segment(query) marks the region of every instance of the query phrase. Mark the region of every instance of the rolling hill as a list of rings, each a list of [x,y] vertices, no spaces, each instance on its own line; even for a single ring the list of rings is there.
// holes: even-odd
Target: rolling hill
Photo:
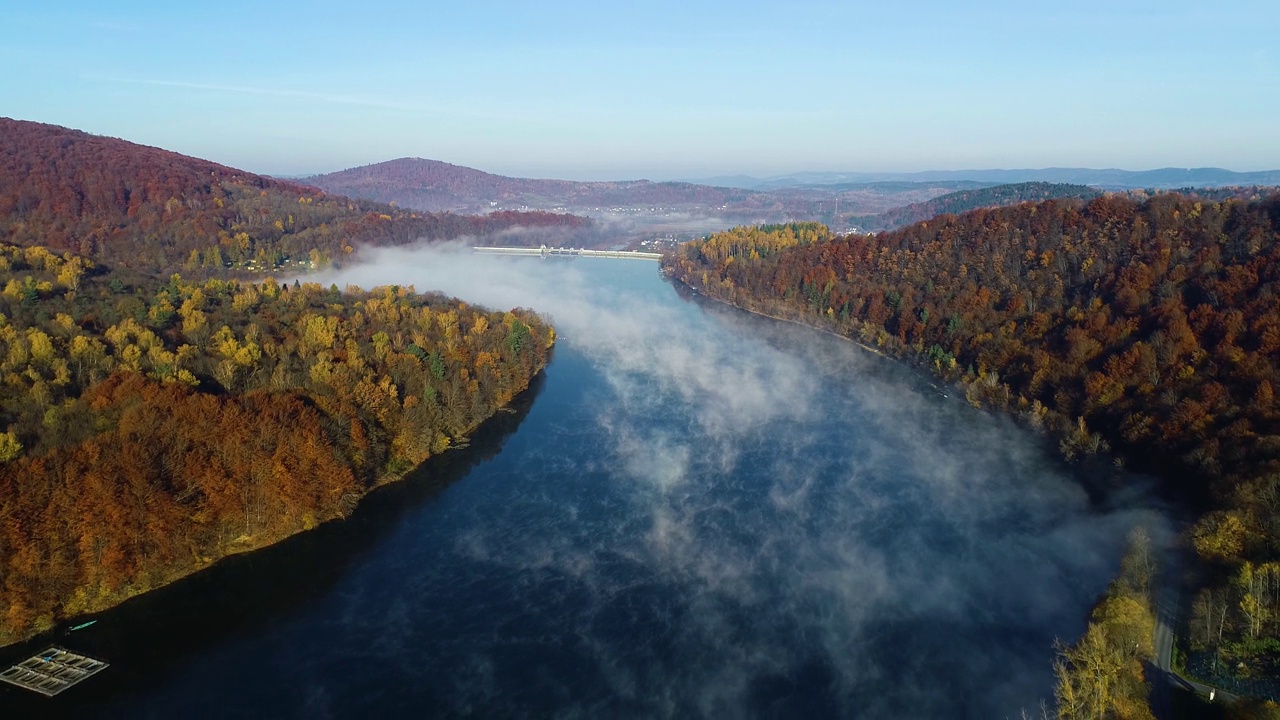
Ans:
[[[227,267],[268,271],[285,263],[315,266],[341,261],[359,245],[385,245],[470,236],[492,236],[520,227],[542,228],[561,236],[593,232],[588,219],[544,213],[502,213],[479,217],[404,211],[379,202],[337,196],[296,182],[274,179],[168,151],[52,125],[0,118],[0,241],[26,246],[40,245],[150,272],[207,271]]]
[[[611,208],[647,206],[717,208],[730,205],[737,210],[772,210],[778,201],[767,194],[731,188],[720,188],[681,182],[653,182],[646,180],[610,182],[583,182],[549,179],[512,178],[439,161],[417,158],[400,159],[304,178],[300,180],[330,192],[398,204],[420,210],[449,210],[461,212],[486,212],[493,208],[568,209],[588,209],[607,210]]]

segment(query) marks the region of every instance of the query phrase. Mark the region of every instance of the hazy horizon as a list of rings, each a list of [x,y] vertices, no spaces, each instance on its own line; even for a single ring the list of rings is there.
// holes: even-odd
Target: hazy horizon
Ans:
[[[689,182],[696,183],[731,178],[747,178],[763,181],[800,176],[877,176],[908,176],[912,174],[947,173],[987,173],[1046,172],[1050,170],[1093,170],[1097,172],[1145,173],[1160,170],[1223,170],[1234,173],[1280,172],[1280,167],[1243,170],[1215,165],[1198,165],[1194,167],[1182,167],[1178,165],[1164,165],[1148,168],[1123,168],[1110,165],[1103,167],[1084,167],[1080,165],[1054,165],[1050,167],[962,168],[927,168],[916,170],[894,170],[881,168],[820,170],[801,168],[789,172],[765,174],[737,173],[712,173],[701,176],[659,177],[560,177],[538,176],[506,176],[493,170],[436,158],[424,158],[414,155],[400,155],[392,158],[311,173],[275,173],[254,170],[265,176],[280,178],[306,178],[370,167],[400,160],[429,160],[505,177],[521,179],[549,179],[553,181],[586,182],[635,181],[672,182]],[[203,159],[218,161],[214,158]]]
[[[955,168],[933,167],[903,171],[878,168],[817,170],[809,168],[800,168],[785,172],[762,174],[723,172],[697,176],[615,177],[577,177],[518,175],[507,175],[482,167],[427,157],[403,155],[351,166],[308,173],[283,173],[259,172],[267,176],[290,179],[297,179],[358,169],[401,160],[421,160],[444,163],[491,174],[520,179],[553,180],[581,182],[637,181],[701,183],[712,180],[738,178],[765,181],[805,175],[905,175],[941,173],[1037,172],[1071,170],[1106,172],[1139,173],[1166,170],[1223,170],[1234,173],[1280,172],[1280,166],[1245,170],[1218,165],[1194,166],[1165,165],[1156,167],[1082,166],[1047,166],[969,167]],[[215,158],[203,158],[216,162]]]

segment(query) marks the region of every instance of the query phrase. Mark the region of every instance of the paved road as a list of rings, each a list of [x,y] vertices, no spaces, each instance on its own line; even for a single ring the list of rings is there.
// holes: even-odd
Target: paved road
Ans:
[[[1151,708],[1154,715],[1158,718],[1168,718],[1172,716],[1170,702],[1170,688],[1176,681],[1176,676],[1172,670],[1172,652],[1175,636],[1173,630],[1179,615],[1180,599],[1178,591],[1166,582],[1160,585],[1157,592],[1154,645],[1155,655],[1153,663],[1157,672],[1152,680],[1154,685]]]
[[[1159,676],[1153,679],[1154,685],[1151,710],[1157,718],[1172,718],[1170,697],[1171,689],[1175,687],[1192,692],[1207,698],[1212,687],[1184,678],[1173,669],[1172,654],[1175,639],[1174,628],[1179,624],[1181,608],[1181,594],[1177,588],[1166,582],[1160,588],[1157,602],[1154,644],[1155,653],[1154,664]],[[1236,697],[1217,688],[1214,701],[1235,701]]]
[[[1157,603],[1155,638],[1155,665],[1157,669],[1168,672],[1172,670],[1172,650],[1174,643],[1174,637],[1173,626],[1177,624],[1180,611],[1180,600],[1179,593],[1173,588],[1166,585],[1161,588]]]

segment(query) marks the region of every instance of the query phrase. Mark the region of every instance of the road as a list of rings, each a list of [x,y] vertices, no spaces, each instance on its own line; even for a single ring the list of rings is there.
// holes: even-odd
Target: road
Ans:
[[[1176,637],[1173,629],[1179,625],[1181,614],[1181,592],[1167,581],[1159,587],[1156,609],[1154,645],[1155,655],[1153,663],[1157,671],[1157,677],[1152,678],[1154,687],[1151,702],[1152,713],[1158,718],[1171,718],[1171,689],[1176,687],[1207,698],[1212,690],[1216,690],[1214,701],[1230,702],[1238,699],[1234,695],[1185,678],[1174,670],[1172,662],[1172,653]]]
[[[1172,653],[1175,637],[1173,627],[1177,624],[1180,610],[1180,593],[1167,582],[1161,584],[1158,591],[1156,606],[1154,646],[1155,653],[1154,662],[1157,677],[1152,678],[1154,686],[1151,707],[1153,714],[1158,718],[1168,718],[1172,716],[1170,702],[1170,688],[1180,680],[1172,669]]]
[[[1167,672],[1172,671],[1172,652],[1175,637],[1173,627],[1178,624],[1180,613],[1180,593],[1173,587],[1166,583],[1160,588],[1156,605],[1156,619],[1154,644],[1155,648],[1155,659],[1154,663],[1157,669]]]

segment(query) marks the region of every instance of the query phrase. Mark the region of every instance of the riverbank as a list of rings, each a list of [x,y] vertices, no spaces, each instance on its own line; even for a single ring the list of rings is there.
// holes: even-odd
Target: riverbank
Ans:
[[[834,337],[882,359],[891,360],[917,372],[929,371],[928,376],[963,394],[966,401],[976,409],[987,409],[999,413],[1061,445],[1074,442],[1070,432],[1062,432],[1059,428],[1067,424],[1064,418],[1041,407],[1037,413],[1015,412],[1010,409],[1006,393],[1001,403],[986,402],[993,384],[978,385],[980,378],[969,381],[939,374],[941,368],[927,362],[929,358],[921,353],[902,349],[897,353],[885,352],[839,332],[804,320],[785,316],[714,297],[664,271],[664,277],[698,298],[774,321],[783,322]],[[1155,697],[1162,710],[1169,700],[1164,689],[1171,678],[1179,677],[1170,667],[1169,652],[1176,639],[1173,628],[1181,626],[1183,618],[1176,603],[1171,613],[1165,603],[1155,604],[1154,599],[1144,593],[1131,593],[1141,595],[1145,605],[1150,605],[1143,614],[1158,618],[1150,633],[1143,630],[1141,634],[1151,634],[1155,645],[1144,644],[1156,670],[1169,675],[1151,679],[1160,689]],[[1166,558],[1189,555],[1182,539],[1197,515],[1197,510],[1178,502],[1178,498],[1170,497],[1174,507],[1181,507],[1180,518],[1175,520],[1177,545],[1165,548],[1161,554]],[[1078,478],[1096,502],[1114,488],[1108,482],[1104,488],[1089,480],[1095,473],[1081,473]],[[1097,464],[1105,474],[1109,465],[1104,447],[1100,453],[1091,453],[1084,460]],[[1115,619],[1097,617],[1095,612],[1089,627],[1106,625],[1108,630],[1115,632]],[[1142,674],[1126,666],[1129,676],[1128,684],[1133,685]],[[1127,621],[1120,625],[1123,634],[1133,632],[1133,627]],[[1122,570],[1113,583],[1113,588],[1124,585]],[[1129,688],[1130,699],[1139,698],[1137,686]],[[1202,689],[1207,693],[1207,686],[1188,685],[1182,684],[1194,691]],[[1098,597],[1100,605],[1108,600],[1109,594]],[[1147,621],[1133,625],[1147,627]],[[1162,596],[1168,588],[1162,586],[1160,592]],[[1082,460],[1067,456],[1067,460]],[[1136,662],[1138,655],[1129,659]],[[1058,423],[1051,422],[1056,415]],[[1018,396],[1025,406],[1026,400]],[[1190,562],[1184,559],[1180,565]]]
[[[1044,422],[1051,417],[1057,417],[1063,425],[1070,424],[1061,416],[1053,413],[1043,406],[1028,404],[1024,412],[1013,412],[1006,406],[1002,406],[988,400],[990,394],[981,392],[978,382],[983,378],[975,378],[971,383],[953,373],[944,374],[936,367],[928,362],[928,356],[920,352],[895,352],[888,347],[883,350],[830,328],[820,326],[799,318],[784,316],[758,308],[750,307],[712,296],[674,276],[663,272],[666,279],[700,298],[756,316],[797,326],[829,336],[854,346],[877,357],[899,363],[956,392],[969,404],[976,409],[998,411],[1022,425],[1039,433],[1052,440],[1060,441],[1069,436],[1060,432],[1056,432]]]
[[[270,636],[284,622],[324,599],[363,558],[394,536],[396,529],[480,465],[497,456],[527,418],[547,383],[544,371],[501,412],[495,413],[469,435],[469,443],[436,455],[395,481],[371,489],[349,515],[250,552],[232,554],[209,566],[93,615],[97,623],[76,631],[72,622],[0,649],[0,664],[6,665],[56,644],[108,660],[112,666],[100,677],[50,699],[0,683],[0,717],[131,717],[156,715],[129,711],[105,712],[101,708],[120,698],[153,692],[159,680],[238,638]]]
[[[53,632],[58,627],[79,624],[91,616],[201,572],[230,557],[252,553],[318,527],[347,518],[369,492],[405,478],[426,460],[465,446],[473,433],[498,415],[504,414],[544,371],[552,349],[551,342],[533,363],[533,373],[516,387],[514,397],[450,435],[449,442],[416,452],[417,464],[379,460],[380,470],[361,482],[361,458],[392,459],[401,455],[392,446],[401,440],[385,428],[342,415],[326,417],[317,404],[295,393],[253,396],[257,405],[240,406],[238,398],[217,398],[188,389],[166,388],[173,397],[163,395],[150,406],[145,399],[130,421],[180,402],[192,406],[192,412],[172,412],[183,417],[202,410],[211,427],[197,429],[181,423],[170,430],[182,433],[178,443],[188,447],[204,435],[245,432],[249,414],[258,405],[268,409],[254,421],[269,424],[249,431],[243,443],[259,446],[281,494],[277,498],[258,474],[262,465],[255,465],[252,479],[227,479],[228,484],[255,488],[260,497],[246,499],[269,516],[254,519],[255,529],[245,520],[245,530],[232,535],[209,533],[198,512],[188,521],[194,527],[171,530],[180,537],[205,538],[204,542],[176,555],[153,562],[147,570],[117,581],[97,580],[94,585],[76,584],[57,596],[56,603],[25,622],[17,621],[0,628],[0,648]],[[140,446],[133,454],[141,466],[168,465],[170,438],[151,441],[121,437],[115,429],[89,442],[98,443],[132,442]],[[334,456],[330,465],[317,465],[312,452],[301,454],[293,448],[323,448],[335,440],[320,429],[324,421],[331,424],[350,423],[353,440],[351,447],[337,445],[326,451]],[[77,479],[84,473],[111,474],[111,467],[81,468],[73,454],[63,452],[31,461],[65,468],[62,477]],[[118,384],[117,389],[94,389],[110,396],[148,397],[149,380],[121,376],[102,385]],[[309,493],[327,498],[324,504],[304,511],[290,505],[290,488],[308,488]],[[43,563],[52,566],[66,549],[19,548],[11,563],[30,555],[51,557]],[[5,620],[31,606],[11,594]],[[86,532],[98,538],[122,531],[119,527],[87,527]],[[173,526],[161,502],[151,523]],[[137,489],[130,479],[122,476],[114,493]],[[197,480],[175,478],[165,481],[172,487],[194,486]],[[210,449],[210,462],[221,468],[226,464]],[[165,423],[148,421],[146,425],[164,434]],[[134,542],[166,542],[169,538],[143,539]]]

